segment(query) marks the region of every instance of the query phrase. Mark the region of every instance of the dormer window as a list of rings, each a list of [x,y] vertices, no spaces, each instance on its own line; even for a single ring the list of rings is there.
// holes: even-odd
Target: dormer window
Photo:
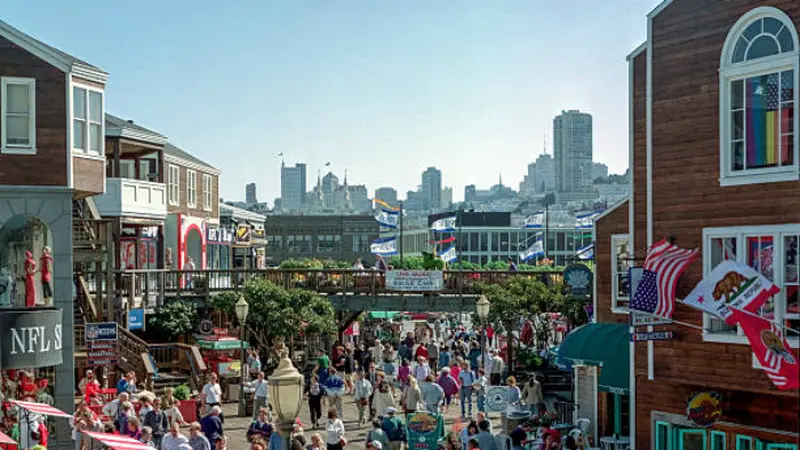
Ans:
[[[0,152],[8,154],[36,154],[36,126],[35,99],[36,87],[35,80],[31,78],[1,77],[0,82]]]
[[[721,125],[720,133],[721,159],[721,185],[731,185],[798,180],[798,134],[794,132],[799,113],[795,107],[798,101],[797,91],[800,53],[796,28],[786,14],[776,8],[762,7],[753,10],[741,18],[731,30],[723,48],[720,73]]]

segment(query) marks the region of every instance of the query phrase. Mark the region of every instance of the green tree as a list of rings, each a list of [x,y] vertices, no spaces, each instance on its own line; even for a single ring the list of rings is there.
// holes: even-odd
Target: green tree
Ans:
[[[194,330],[197,320],[197,311],[195,305],[190,302],[182,300],[176,300],[168,303],[157,312],[154,316],[149,319],[148,324],[156,335],[165,337],[171,340],[189,333]]]
[[[276,340],[287,339],[298,335],[302,332],[309,334],[330,333],[337,331],[333,307],[328,300],[313,291],[301,289],[287,289],[262,279],[250,279],[241,291],[249,305],[249,312],[246,325],[252,336],[261,346],[272,347]],[[235,305],[239,298],[239,292],[224,292],[213,296],[212,301],[213,307],[225,313],[236,322]]]

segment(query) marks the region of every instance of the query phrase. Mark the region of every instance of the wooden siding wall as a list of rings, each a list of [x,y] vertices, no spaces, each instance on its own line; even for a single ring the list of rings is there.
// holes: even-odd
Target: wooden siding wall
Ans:
[[[173,205],[168,203],[168,213],[178,213],[198,217],[204,217],[209,216],[213,220],[219,220],[219,177],[214,174],[204,173],[202,170],[194,168],[188,168],[175,162],[165,161],[164,181],[167,186],[167,195],[169,195],[169,167],[173,166],[177,166],[180,172],[179,181],[179,205]],[[196,187],[195,207],[189,207],[187,202],[188,194],[187,188],[188,182],[187,170],[194,170],[196,174],[195,188]],[[203,188],[203,174],[210,175],[212,180],[212,192],[210,210],[204,210],[204,204],[205,200]]]
[[[105,160],[92,159],[75,156],[73,156],[73,187],[76,192],[82,193],[88,195],[94,195],[104,193],[105,169]]]
[[[800,22],[800,3],[796,0],[676,0],[653,19],[653,37],[653,239],[674,236],[677,244],[685,248],[702,247],[703,227],[756,225],[800,222],[800,182],[769,183],[734,187],[719,187],[719,62],[723,44],[731,26],[746,12],[758,6],[775,6],[785,11],[798,26]],[[677,335],[676,340],[655,342],[654,381],[647,381],[647,343],[636,344],[637,413],[637,448],[651,448],[651,410],[684,415],[687,397],[692,391],[703,387],[724,390],[726,409],[722,420],[798,433],[798,393],[778,394],[763,372],[752,367],[752,353],[748,345],[731,345],[703,342],[699,330],[681,326],[671,326]],[[642,251],[646,246],[646,138],[645,134],[646,52],[634,61],[634,162],[635,248]],[[683,298],[702,278],[702,264],[698,261],[691,265],[679,282],[677,297]],[[703,316],[700,312],[679,304],[675,313],[675,320],[701,325]]]
[[[0,184],[5,185],[38,186],[66,186],[67,180],[66,80],[66,75],[51,65],[0,36],[0,76],[36,78],[36,143],[37,153],[33,155],[18,155],[0,154]]]
[[[614,250],[611,245],[611,236],[615,234],[628,234],[629,220],[628,202],[626,201],[616,206],[612,212],[595,222],[596,232],[595,247],[594,251],[596,259],[595,264],[597,291],[597,302],[596,318],[597,322],[615,322],[624,323],[628,322],[628,314],[612,313],[613,300],[612,285],[612,254]]]

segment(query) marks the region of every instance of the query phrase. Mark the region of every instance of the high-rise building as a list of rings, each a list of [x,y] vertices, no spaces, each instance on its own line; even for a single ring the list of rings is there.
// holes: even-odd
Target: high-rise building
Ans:
[[[256,183],[250,183],[246,185],[245,199],[245,203],[251,205],[258,203],[257,196]]]
[[[556,191],[560,193],[586,193],[592,191],[592,115],[575,110],[564,111],[553,120],[553,134],[555,165],[555,175]]]
[[[294,167],[288,167],[282,162],[281,169],[281,207],[284,212],[300,210],[305,202],[306,186],[306,164],[297,163]]]
[[[424,209],[435,209],[441,207],[442,183],[442,178],[441,171],[433,167],[428,167],[422,174],[422,179],[421,190],[423,206]]]
[[[440,207],[444,209],[449,209],[453,202],[453,187],[443,187],[441,195],[441,203]]]
[[[398,204],[398,197],[397,192],[394,188],[390,187],[380,187],[375,190],[375,198],[384,202],[388,204],[393,207],[396,207]]]
[[[607,165],[603,163],[596,162],[592,164],[592,181],[596,180],[598,178],[608,178],[609,174],[609,170]]]

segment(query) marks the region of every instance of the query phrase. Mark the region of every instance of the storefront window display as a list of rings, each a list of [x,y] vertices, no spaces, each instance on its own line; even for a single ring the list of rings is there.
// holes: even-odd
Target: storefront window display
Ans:
[[[0,307],[19,307],[52,304],[52,276],[53,260],[51,249],[53,244],[52,235],[48,226],[36,217],[14,216],[0,227]]]

